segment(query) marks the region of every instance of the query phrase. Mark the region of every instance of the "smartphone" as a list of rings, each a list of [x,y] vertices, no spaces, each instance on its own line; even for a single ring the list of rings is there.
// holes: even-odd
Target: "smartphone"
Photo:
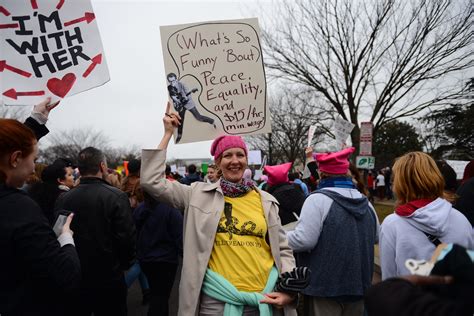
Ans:
[[[58,212],[58,216],[55,223],[53,227],[53,230],[58,238],[61,233],[62,231],[62,228],[66,222],[67,218],[71,213],[71,211],[63,210],[61,210]]]

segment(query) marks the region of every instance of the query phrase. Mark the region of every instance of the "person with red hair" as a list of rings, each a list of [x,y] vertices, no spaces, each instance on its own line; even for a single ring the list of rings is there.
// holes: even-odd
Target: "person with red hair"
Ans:
[[[37,137],[44,135],[44,131],[36,134],[24,124],[12,119],[0,119],[0,248],[2,252],[0,283],[0,315],[64,315],[62,295],[75,288],[80,280],[80,265],[69,226],[72,220],[72,215],[69,216],[58,238],[50,227],[39,206],[24,192],[19,189],[34,171],[35,162],[38,152]],[[46,117],[55,105],[49,105],[49,99],[34,107],[40,112],[44,113]]]

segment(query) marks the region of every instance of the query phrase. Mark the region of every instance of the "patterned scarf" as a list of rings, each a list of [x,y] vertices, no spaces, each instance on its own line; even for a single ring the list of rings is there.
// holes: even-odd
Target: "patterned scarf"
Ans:
[[[234,183],[227,180],[222,177],[221,177],[220,181],[220,185],[222,190],[224,194],[224,196],[233,198],[238,197],[240,197],[246,194],[250,191],[254,189],[255,189],[255,185],[253,181],[252,180],[244,179],[239,183]]]
[[[330,177],[332,178],[327,178],[320,180],[320,181],[317,188],[318,190],[323,188],[330,187],[347,188],[354,189],[356,188],[352,180],[352,178],[346,177]]]

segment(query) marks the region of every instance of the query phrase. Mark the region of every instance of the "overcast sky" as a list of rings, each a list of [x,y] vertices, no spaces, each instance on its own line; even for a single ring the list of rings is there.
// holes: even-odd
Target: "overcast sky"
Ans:
[[[142,1],[133,0],[125,1],[101,0],[92,0],[108,64],[111,80],[103,86],[64,99],[59,107],[52,112],[48,126],[53,133],[75,128],[84,128],[103,131],[106,136],[110,138],[112,146],[119,147],[136,145],[140,148],[156,148],[163,134],[162,118],[167,100],[166,87],[159,28],[162,25],[180,24],[205,21],[259,17],[253,1],[183,1],[179,0],[171,1],[152,0]],[[181,158],[210,157],[209,150],[211,141],[190,144],[170,145],[168,158]]]

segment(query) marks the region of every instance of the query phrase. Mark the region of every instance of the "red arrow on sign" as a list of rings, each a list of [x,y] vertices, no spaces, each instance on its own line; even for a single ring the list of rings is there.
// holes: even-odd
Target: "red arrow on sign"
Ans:
[[[0,12],[4,14],[5,16],[9,16],[10,14],[10,13],[7,9],[2,6],[0,6]]]
[[[32,74],[28,72],[22,70],[7,64],[6,61],[7,60],[0,60],[0,72],[3,72],[5,69],[18,74],[25,77],[29,78]]]
[[[59,2],[56,7],[58,10],[61,9],[61,8],[63,5],[65,1],[66,0],[59,0]]]
[[[0,24],[0,29],[15,28],[19,27],[19,24],[17,23],[13,23],[11,24]]]
[[[8,97],[16,100],[18,96],[40,96],[45,95],[45,91],[38,91],[22,92],[18,92],[13,88],[11,89],[6,91],[2,94]]]
[[[37,1],[36,0],[32,0],[30,1],[31,3],[32,8],[36,10],[37,9],[38,9]]]
[[[93,71],[97,64],[101,64],[102,60],[102,54],[99,54],[97,55],[90,60],[92,60],[92,64],[89,65],[89,66],[83,74],[84,79],[85,78]]]
[[[94,13],[88,12],[86,12],[84,16],[85,17],[83,17],[69,21],[64,23],[64,26],[68,26],[71,25],[85,21],[89,24],[90,23],[95,19],[95,17]]]

